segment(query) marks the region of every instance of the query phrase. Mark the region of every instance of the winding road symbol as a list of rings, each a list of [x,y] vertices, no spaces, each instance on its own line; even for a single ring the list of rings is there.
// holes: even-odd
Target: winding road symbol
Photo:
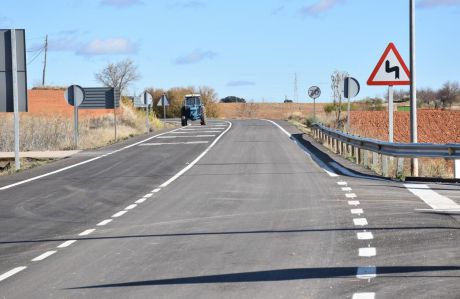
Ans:
[[[390,61],[388,60],[386,60],[385,69],[386,73],[390,73],[395,72],[395,79],[399,79],[400,77],[400,68],[398,66],[390,67]]]

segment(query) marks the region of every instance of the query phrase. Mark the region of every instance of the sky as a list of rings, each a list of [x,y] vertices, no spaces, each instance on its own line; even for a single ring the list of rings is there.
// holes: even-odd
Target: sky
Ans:
[[[2,7],[0,14],[0,28],[25,28],[28,63],[28,88],[40,85],[43,65],[43,47],[45,36],[49,35],[49,46],[46,79],[47,85],[67,86],[75,83],[85,87],[100,86],[93,75],[111,62],[132,59],[138,67],[141,79],[130,86],[128,93],[139,94],[146,88],[169,88],[179,86],[208,86],[215,89],[219,97],[238,96],[250,101],[281,102],[287,97],[294,100],[294,78],[297,73],[298,102],[312,102],[307,96],[308,87],[315,85],[322,89],[321,101],[331,101],[330,77],[335,70],[347,72],[361,83],[361,91],[357,98],[384,96],[387,87],[367,86],[366,81],[390,41],[394,43],[409,66],[409,0],[208,0],[0,0]],[[445,81],[460,81],[460,0],[416,0],[417,87],[440,88]]]

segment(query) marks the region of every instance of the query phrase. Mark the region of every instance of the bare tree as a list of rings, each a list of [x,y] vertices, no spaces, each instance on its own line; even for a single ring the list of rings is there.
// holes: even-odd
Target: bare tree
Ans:
[[[337,128],[341,128],[343,124],[341,118],[342,107],[343,91],[343,86],[345,78],[349,75],[345,72],[336,71],[332,74],[331,79],[331,86],[333,98],[333,103],[336,116],[336,124]]]
[[[454,102],[456,102],[460,100],[460,86],[458,82],[453,82],[447,81],[449,82],[444,83],[443,87],[439,90],[438,95],[438,97],[441,101],[444,109],[452,106]]]
[[[430,88],[424,88],[417,91],[417,98],[420,103],[425,106],[432,107],[436,109],[441,108],[442,104],[438,97],[437,92]]]
[[[110,63],[99,72],[95,74],[95,79],[107,87],[113,87],[119,89],[123,93],[130,84],[140,79],[140,75],[138,71],[137,67],[131,59],[127,59],[116,63]]]

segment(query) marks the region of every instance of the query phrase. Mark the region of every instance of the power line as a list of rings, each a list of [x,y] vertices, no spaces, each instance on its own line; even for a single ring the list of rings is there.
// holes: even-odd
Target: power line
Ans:
[[[43,51],[45,49],[43,48],[39,51],[41,52],[39,52],[26,64],[29,65],[35,61]]]

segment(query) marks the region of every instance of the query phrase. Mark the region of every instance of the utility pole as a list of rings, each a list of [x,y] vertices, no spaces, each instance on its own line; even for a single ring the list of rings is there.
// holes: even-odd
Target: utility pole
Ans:
[[[45,81],[46,69],[47,59],[48,43],[48,35],[46,35],[45,41],[44,52],[45,50],[44,59],[43,71],[42,78],[42,86],[45,86]]]
[[[409,0],[410,4],[410,84],[410,130],[410,139],[411,143],[418,143],[417,124],[417,108],[416,85],[416,58],[415,35],[415,0]],[[418,176],[419,171],[418,166],[418,159],[414,157],[411,161],[411,168],[412,176]]]

